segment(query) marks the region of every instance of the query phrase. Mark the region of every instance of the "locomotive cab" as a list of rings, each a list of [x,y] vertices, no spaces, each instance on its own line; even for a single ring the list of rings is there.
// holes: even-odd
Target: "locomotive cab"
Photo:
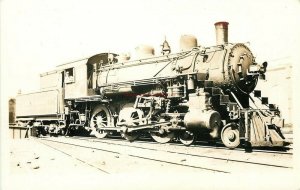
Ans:
[[[64,81],[63,83],[65,99],[73,99],[90,96],[96,95],[95,90],[97,86],[97,77],[100,73],[98,71],[100,67],[106,66],[110,64],[116,63],[116,58],[117,54],[107,53],[101,53],[88,58],[57,66],[57,70],[59,70],[63,73],[62,80]]]
[[[89,91],[93,91],[90,89],[96,89],[97,87],[99,73],[99,69],[102,67],[108,66],[108,65],[117,63],[117,54],[109,53],[102,53],[93,56],[89,58],[86,65],[87,65],[87,75],[88,87]]]

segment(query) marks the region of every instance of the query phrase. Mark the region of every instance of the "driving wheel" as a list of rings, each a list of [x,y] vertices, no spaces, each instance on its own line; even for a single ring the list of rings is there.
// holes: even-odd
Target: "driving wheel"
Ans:
[[[97,138],[103,138],[107,135],[107,131],[103,130],[103,128],[111,126],[112,122],[113,123],[111,114],[109,110],[106,106],[102,105],[98,106],[94,109],[94,110],[91,117],[90,127],[91,127],[94,134]]]
[[[189,131],[183,131],[185,132],[181,132],[179,135],[179,138],[180,142],[187,146],[188,146],[194,143],[195,139],[195,136],[193,132]]]
[[[150,132],[151,137],[157,142],[160,143],[165,143],[170,142],[173,138],[174,140],[175,134],[175,133],[171,131],[168,130],[169,126],[167,125],[161,125],[158,130],[159,131],[156,131]],[[166,120],[162,119],[161,118],[160,122],[164,122]]]
[[[135,140],[139,137],[139,133],[138,131],[134,131],[128,132],[128,128],[134,128],[135,126],[142,125],[143,123],[142,119],[143,117],[143,111],[139,109],[136,109],[132,107],[126,107],[121,110],[119,116],[119,123],[121,123],[125,124],[124,130],[121,130],[121,136],[127,140],[131,142]]]

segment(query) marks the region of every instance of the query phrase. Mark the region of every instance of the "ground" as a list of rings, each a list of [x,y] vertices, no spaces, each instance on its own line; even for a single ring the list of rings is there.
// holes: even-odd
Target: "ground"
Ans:
[[[10,141],[9,164],[9,168],[4,189],[12,190],[39,189],[48,190],[70,189],[74,190],[85,189],[184,189],[193,189],[197,188],[206,189],[223,189],[227,187],[231,189],[293,189],[293,173],[280,172],[274,173],[267,173],[263,171],[249,172],[246,167],[240,172],[227,174],[192,168],[183,167],[170,164],[157,162],[131,157],[125,154],[119,154],[112,152],[107,152],[79,149],[73,149],[69,147],[58,146],[54,149],[36,139],[16,139]],[[171,157],[166,160],[177,160],[180,162],[188,162],[181,157],[171,158]],[[166,148],[173,150],[171,146]],[[135,151],[143,151],[137,149]],[[110,174],[106,174],[107,170]]]

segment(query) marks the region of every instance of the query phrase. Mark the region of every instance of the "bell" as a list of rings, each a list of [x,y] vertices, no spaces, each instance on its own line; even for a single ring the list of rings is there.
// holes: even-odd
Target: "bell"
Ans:
[[[170,46],[166,40],[166,38],[161,46],[162,46],[162,52],[160,52],[164,55],[167,55],[171,53],[171,49]]]

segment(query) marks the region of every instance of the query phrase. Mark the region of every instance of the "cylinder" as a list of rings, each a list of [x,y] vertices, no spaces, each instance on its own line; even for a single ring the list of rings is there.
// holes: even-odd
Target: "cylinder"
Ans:
[[[187,129],[196,131],[201,129],[207,129],[207,130],[210,134],[212,138],[216,138],[218,135],[218,133],[217,133],[221,123],[221,117],[219,113],[219,112],[212,110],[204,110],[196,109],[192,109],[185,115],[184,119],[184,123]]]
[[[215,22],[216,36],[216,44],[219,45],[223,45],[228,43],[228,27],[229,23],[227,22],[217,22],[216,24]]]
[[[148,58],[154,56],[154,49],[153,47],[148,45],[144,45],[142,44],[135,48],[138,58]]]
[[[198,46],[197,39],[195,36],[191,35],[182,35],[180,39],[180,47],[181,51],[188,51],[192,49],[193,48]]]

